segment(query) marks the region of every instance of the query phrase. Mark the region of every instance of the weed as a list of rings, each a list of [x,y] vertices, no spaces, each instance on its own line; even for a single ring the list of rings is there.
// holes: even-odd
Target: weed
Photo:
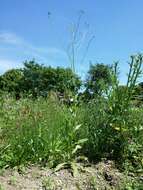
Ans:
[[[55,182],[49,177],[47,177],[43,179],[42,182],[42,189],[45,190],[55,190],[56,188]]]
[[[133,90],[141,74],[142,56],[143,55],[131,56],[131,62],[129,65],[129,70],[127,82],[126,86],[123,88],[119,85],[118,74],[118,67],[117,63],[113,68],[112,75],[112,85],[110,89],[103,94],[103,96],[97,97],[84,106],[84,111],[83,118],[85,126],[85,131],[83,132],[87,134],[88,141],[85,146],[84,149],[85,154],[91,159],[95,161],[103,158],[113,159],[124,166],[125,161],[129,161],[133,167],[136,166],[139,168],[142,168],[142,144],[141,142],[143,138],[142,128],[143,124],[142,115],[143,114],[142,109],[135,109],[132,105],[132,98]]]
[[[0,184],[0,190],[4,190],[3,186]]]
[[[92,176],[89,181],[89,189],[92,190],[98,190],[97,187],[96,182],[96,178],[93,176]]]
[[[12,185],[16,185],[17,180],[15,176],[12,176],[9,181],[9,184]]]

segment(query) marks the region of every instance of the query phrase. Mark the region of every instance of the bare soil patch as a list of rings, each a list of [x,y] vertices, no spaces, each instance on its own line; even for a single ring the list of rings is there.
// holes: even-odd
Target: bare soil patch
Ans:
[[[53,169],[43,168],[39,166],[31,166],[26,168],[23,172],[19,171],[16,169],[8,169],[4,171],[1,171],[0,180],[0,190],[55,190],[95,190],[95,189],[99,190],[103,190],[120,189],[120,185],[124,180],[124,175],[118,171],[115,167],[113,162],[111,161],[107,161],[105,162],[101,162],[95,165],[86,166],[83,171],[79,171],[78,175],[77,176],[73,176],[71,170],[69,169],[64,169],[57,172],[53,172]]]

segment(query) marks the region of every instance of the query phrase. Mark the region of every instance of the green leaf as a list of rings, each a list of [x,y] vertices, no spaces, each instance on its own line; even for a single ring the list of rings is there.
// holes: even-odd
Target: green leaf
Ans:
[[[78,140],[77,144],[83,144],[89,140],[86,138]]]
[[[67,163],[66,162],[64,163],[58,164],[55,169],[54,171],[56,172],[60,170],[65,168],[66,165],[67,167]]]
[[[77,146],[73,149],[72,154],[75,154],[78,150],[82,148],[80,145],[75,145]]]
[[[79,175],[77,163],[73,162],[71,162],[71,167],[74,178],[75,177]]]
[[[76,126],[74,130],[74,132],[78,131],[81,126],[81,124],[80,124]]]
[[[88,158],[85,156],[78,156],[76,160],[84,161],[88,162]]]

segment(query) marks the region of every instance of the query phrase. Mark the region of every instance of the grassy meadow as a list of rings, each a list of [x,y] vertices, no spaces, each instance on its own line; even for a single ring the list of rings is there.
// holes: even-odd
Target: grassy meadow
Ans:
[[[40,96],[35,98],[24,96],[17,100],[16,98],[9,93],[5,92],[1,93],[0,102],[0,168],[3,169],[19,167],[17,168],[25,167],[32,164],[37,164],[43,167],[53,168],[55,172],[65,168],[69,168],[74,176],[78,175],[78,171],[83,169],[84,165],[92,164],[96,164],[101,161],[112,160],[121,173],[122,171],[126,177],[131,174],[134,176],[133,180],[125,184],[121,189],[142,189],[143,159],[143,107],[141,103],[138,107],[134,102],[132,96],[136,82],[140,74],[140,65],[137,56],[137,61],[130,66],[126,88],[121,89],[116,73],[112,73],[112,83],[109,90],[106,89],[102,95],[97,95],[93,98],[87,101],[83,101],[78,95],[73,95],[71,104],[67,104],[59,99],[56,93],[52,92],[45,97]],[[82,162],[82,166],[78,165]]]

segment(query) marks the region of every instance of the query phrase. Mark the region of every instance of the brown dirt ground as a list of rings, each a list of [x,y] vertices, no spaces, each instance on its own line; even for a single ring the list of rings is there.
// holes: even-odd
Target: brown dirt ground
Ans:
[[[80,171],[76,177],[74,177],[69,169],[64,169],[57,172],[53,172],[53,170],[47,168],[43,168],[39,166],[32,166],[28,167],[22,172],[18,172],[18,170],[16,169],[7,169],[3,171],[1,171],[0,178],[0,190],[95,190],[95,189],[99,190],[103,190],[120,189],[120,184],[124,179],[124,178],[123,174],[118,171],[115,167],[113,162],[111,161],[107,161],[105,162],[101,162],[95,165],[85,166],[84,170]]]

